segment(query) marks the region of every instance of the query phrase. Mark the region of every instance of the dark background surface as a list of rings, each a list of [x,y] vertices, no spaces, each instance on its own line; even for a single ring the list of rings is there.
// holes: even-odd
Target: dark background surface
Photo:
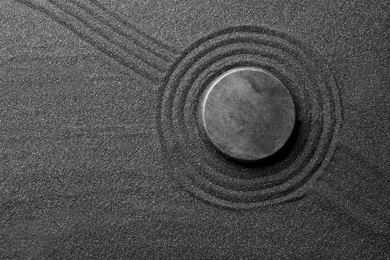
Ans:
[[[248,210],[231,210],[204,202],[186,192],[172,179],[164,166],[164,159],[157,130],[158,96],[165,71],[175,62],[176,56],[157,64],[163,70],[160,74],[151,72],[153,80],[141,76],[124,63],[135,60],[132,55],[121,57],[121,50],[107,54],[107,50],[116,49],[104,40],[93,44],[53,18],[52,13],[87,32],[80,22],[73,22],[48,0],[0,0],[0,259],[135,259],[139,258],[192,259],[390,259],[390,69],[390,5],[388,1],[199,1],[104,1],[104,6],[151,36],[172,47],[172,53],[179,54],[195,41],[217,30],[236,25],[264,26],[285,32],[311,46],[329,64],[341,90],[343,119],[336,150],[325,172],[307,195],[300,199],[275,205]],[[128,50],[135,50],[134,45],[121,41]]]

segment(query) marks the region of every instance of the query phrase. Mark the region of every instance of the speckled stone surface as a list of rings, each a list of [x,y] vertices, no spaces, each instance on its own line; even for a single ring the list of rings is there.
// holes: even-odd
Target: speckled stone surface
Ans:
[[[390,142],[390,90],[389,1],[339,0],[284,1],[280,0],[228,0],[224,1],[204,0],[185,1],[163,0],[70,0],[1,0],[0,8],[0,259],[276,259],[390,259]],[[342,123],[339,128],[332,157],[327,157],[327,168],[321,168],[321,176],[304,195],[272,205],[255,207],[249,210],[222,207],[199,198],[197,192],[189,193],[171,177],[171,171],[182,170],[177,163],[171,170],[167,167],[158,128],[159,100],[162,95],[165,77],[174,65],[196,42],[234,25],[267,28],[290,35],[312,49],[327,64],[341,95]],[[219,183],[225,183],[239,173],[238,166],[221,161],[213,166],[232,174],[219,179]],[[181,158],[187,143],[172,143],[177,152],[172,159],[197,160],[193,157]],[[327,119],[319,113],[313,118],[314,126]],[[321,82],[322,74],[311,76]],[[249,49],[257,43],[245,42]],[[302,80],[298,74],[291,83]],[[182,175],[195,175],[192,169]],[[174,105],[184,101],[172,99]],[[282,43],[270,47],[286,46]],[[293,67],[285,66],[287,72]]]
[[[203,125],[211,142],[224,154],[233,159],[244,161],[256,161],[272,155],[284,145],[290,136],[295,123],[295,113],[294,102],[287,88],[275,77],[268,72],[257,68],[250,67],[237,68],[227,72],[219,77],[211,84],[203,97],[201,111]]]

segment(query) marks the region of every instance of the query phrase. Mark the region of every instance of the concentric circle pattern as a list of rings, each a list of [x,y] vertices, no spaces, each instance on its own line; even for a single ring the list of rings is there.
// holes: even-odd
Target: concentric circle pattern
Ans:
[[[330,161],[341,120],[341,108],[339,95],[336,83],[326,65],[314,51],[296,39],[284,33],[267,28],[242,26],[230,28],[214,33],[190,46],[172,68],[165,81],[160,96],[158,123],[160,138],[165,160],[166,171],[186,189],[198,197],[214,204],[238,209],[249,208],[281,202],[301,196],[321,173],[326,164]],[[289,89],[294,100],[297,120],[295,128],[289,141],[280,151],[259,163],[253,164],[240,164],[224,157],[210,145],[200,123],[199,107],[202,96],[210,83],[223,73],[236,67],[259,67],[272,73]]]

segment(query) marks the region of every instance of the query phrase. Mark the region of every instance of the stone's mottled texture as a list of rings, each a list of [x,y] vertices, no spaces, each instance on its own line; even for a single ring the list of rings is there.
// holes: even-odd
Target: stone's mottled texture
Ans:
[[[258,68],[238,68],[229,71],[219,77],[211,84],[204,97],[201,109],[202,122],[208,136],[213,144],[223,153],[229,157],[239,160],[246,161],[255,161],[269,156],[275,153],[285,144],[293,130],[295,121],[295,110],[293,100],[289,91],[283,84],[283,83],[270,73]]]

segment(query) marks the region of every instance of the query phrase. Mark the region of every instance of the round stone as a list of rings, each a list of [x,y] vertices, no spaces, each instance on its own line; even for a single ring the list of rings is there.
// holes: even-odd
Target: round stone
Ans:
[[[293,130],[295,122],[295,109],[293,99],[289,91],[280,80],[275,77],[271,73],[259,68],[249,67],[243,67],[230,70],[221,75],[210,84],[204,95],[201,106],[201,116],[203,126],[211,143],[221,152],[228,157],[242,161],[256,161],[270,156],[280,150],[287,141]]]

